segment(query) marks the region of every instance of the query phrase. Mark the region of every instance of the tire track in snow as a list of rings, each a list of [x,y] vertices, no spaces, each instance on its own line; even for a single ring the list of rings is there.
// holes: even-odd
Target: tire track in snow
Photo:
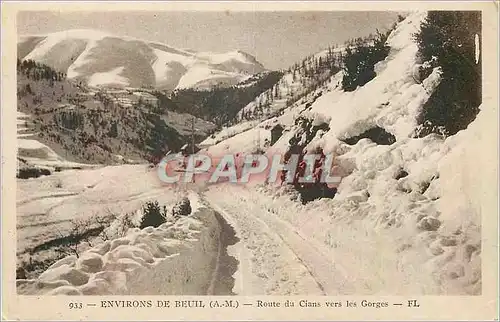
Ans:
[[[322,283],[318,281],[311,272],[303,258],[278,234],[274,231],[263,221],[255,217],[253,212],[238,205],[232,205],[220,199],[209,205],[225,216],[229,222],[236,222],[241,238],[241,242],[244,246],[239,253],[245,257],[240,259],[240,269],[243,281],[240,287],[242,292],[254,295],[288,295],[309,294],[325,295]]]
[[[255,205],[257,210],[253,212],[263,221],[275,231],[285,236],[284,240],[290,241],[295,240],[295,245],[302,246],[304,242],[313,249],[317,254],[321,255],[324,260],[318,265],[314,266],[315,270],[321,266],[326,267],[328,271],[335,275],[335,281],[330,281],[324,285],[329,285],[330,293],[335,295],[340,294],[344,295],[351,294],[359,294],[360,291],[369,294],[373,292],[370,282],[361,276],[355,276],[346,269],[342,264],[341,260],[337,260],[337,253],[325,244],[313,238],[308,237],[302,233],[298,227],[293,225],[287,220],[282,218],[270,211],[267,204],[259,203],[259,199],[255,199],[255,195],[251,194],[245,197],[243,193],[241,198],[245,198],[246,204]],[[324,271],[318,274],[324,275]],[[308,255],[307,250],[304,254]]]
[[[252,220],[258,222],[262,232],[270,232],[276,236],[285,247],[289,249],[307,270],[317,283],[319,288],[327,295],[350,294],[356,294],[356,285],[361,284],[356,282],[352,276],[341,266],[341,262],[335,260],[335,254],[331,251],[314,240],[304,237],[297,228],[293,226],[288,222],[278,217],[254,200],[250,200],[242,194],[238,194],[238,200],[224,198],[220,198],[217,191],[207,192],[212,198],[209,199],[220,205],[224,204],[224,208],[228,210],[227,216],[242,217],[238,213],[244,213],[244,220]],[[366,290],[370,289],[369,285],[363,284]],[[248,227],[244,227],[241,229],[248,229]]]
[[[355,294],[355,289],[346,284],[350,279],[345,271],[334,262],[332,254],[325,251],[315,243],[305,238],[296,230],[290,227],[291,225],[278,218],[273,214],[269,212],[266,213],[266,219],[264,220],[259,211],[255,211],[255,217],[270,229],[276,233],[283,241],[297,256],[316,280],[324,291],[326,295],[351,294]]]
[[[294,249],[280,234],[276,232],[275,235],[285,244],[286,244],[296,257],[304,266],[307,270],[308,272],[315,281],[320,290],[322,291],[323,295],[327,295],[325,288],[322,283],[315,278],[315,275],[308,264]],[[271,231],[273,231],[272,230],[267,223],[256,216],[256,219],[260,222]]]

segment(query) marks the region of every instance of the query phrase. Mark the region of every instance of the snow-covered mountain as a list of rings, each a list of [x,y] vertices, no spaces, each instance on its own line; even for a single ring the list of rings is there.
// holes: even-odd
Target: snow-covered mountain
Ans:
[[[221,262],[220,240],[227,239],[222,225],[214,230],[211,222],[201,224],[195,220],[198,210],[206,220],[215,209],[234,230],[238,239],[227,245],[227,254],[236,259],[237,271],[221,275],[215,267],[212,280],[228,278],[232,292],[238,295],[416,295],[476,295],[482,293],[481,268],[482,249],[495,246],[493,242],[481,243],[481,217],[489,207],[497,207],[497,168],[494,164],[497,153],[496,119],[498,110],[494,105],[483,104],[477,117],[466,129],[446,138],[436,134],[415,138],[418,117],[428,99],[444,79],[438,66],[420,82],[414,78],[418,49],[412,35],[418,32],[427,13],[416,12],[397,24],[387,40],[390,50],[387,57],[375,66],[376,77],[351,92],[341,89],[342,71],[332,76],[324,84],[284,109],[276,103],[270,107],[283,112],[264,120],[249,120],[225,129],[204,142],[210,155],[236,154],[243,155],[264,149],[268,156],[289,152],[294,144],[309,153],[319,147],[327,154],[333,154],[336,173],[342,180],[333,199],[324,198],[305,204],[295,202],[297,195],[290,186],[277,184],[188,186],[186,193],[195,204],[194,217],[183,219],[176,224],[166,223],[156,228],[132,229],[126,235],[88,249],[79,256],[68,256],[55,263],[36,279],[17,279],[18,293],[23,294],[206,294],[207,274],[207,254],[212,254],[214,262]],[[60,173],[55,176],[29,181],[18,186],[18,205],[22,220],[39,214],[42,207],[50,209],[52,218],[82,217],[104,210],[101,205],[112,205],[122,214],[136,210],[139,198],[156,198],[167,205],[175,192],[171,186],[161,187],[153,174],[137,166],[105,168],[79,175]],[[50,239],[53,231],[39,231],[21,221],[24,230],[17,234],[28,241],[17,243],[24,247],[35,240]],[[67,200],[54,206],[36,194],[41,186],[53,197],[60,197],[63,188],[74,192]],[[282,136],[272,147],[263,143],[271,137],[270,129],[279,122],[284,129]],[[374,129],[390,133],[391,140],[381,142],[375,137],[361,135]],[[312,135],[306,121],[312,126],[324,126]],[[487,150],[477,142],[488,142],[492,146]],[[113,189],[118,183],[127,189]]]
[[[43,35],[21,36],[18,42],[18,58],[35,60],[67,73],[68,78],[83,80],[92,86],[106,85],[138,87],[152,87],[160,89],[171,90],[182,88],[208,88],[215,85],[228,86],[234,85],[266,69],[250,54],[238,50],[224,53],[202,52],[177,49],[161,43],[145,41],[128,37],[118,36],[95,30],[69,30]]]

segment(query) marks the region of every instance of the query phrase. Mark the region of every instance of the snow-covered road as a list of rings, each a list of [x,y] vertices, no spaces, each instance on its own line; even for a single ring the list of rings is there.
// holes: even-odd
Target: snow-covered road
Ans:
[[[301,294],[322,295],[383,294],[436,293],[438,289],[430,274],[419,266],[418,258],[403,256],[398,253],[400,246],[395,239],[379,234],[375,230],[352,223],[332,225],[324,211],[307,209],[294,209],[301,206],[291,201],[285,203],[280,199],[273,201],[271,196],[265,197],[262,192],[247,188],[232,186],[213,186],[202,193],[202,198],[207,205],[223,215],[227,222],[235,229],[239,242],[228,247],[228,253],[239,261],[238,270],[234,275],[235,281],[234,293],[240,295],[297,295]],[[310,223],[300,223],[304,216],[310,216]],[[323,222],[323,226],[318,226],[317,222]],[[316,229],[309,229],[314,225]]]
[[[288,222],[278,217],[261,204],[253,202],[244,197],[247,190],[241,189],[236,193],[245,202],[237,202],[232,198],[220,198],[220,194],[215,190],[208,190],[204,195],[212,207],[224,216],[227,221],[234,227],[241,241],[233,247],[230,247],[231,251],[240,261],[239,273],[237,277],[236,293],[242,295],[289,295],[304,294],[325,295],[354,293],[353,285],[349,280],[349,275],[340,265],[336,265],[332,251],[325,246],[305,236]]]
[[[309,294],[322,295],[326,293],[323,284],[329,280],[316,273],[318,267],[311,262],[319,258],[315,252],[308,255],[306,247],[298,246],[296,240],[284,238],[280,232],[272,230],[270,226],[256,214],[248,211],[252,208],[244,209],[239,209],[233,205],[226,204],[220,201],[216,203],[212,201],[210,205],[220,213],[235,229],[240,239],[239,243],[230,248],[229,253],[239,259],[239,270],[236,275],[236,283],[234,292],[239,295],[284,295]]]

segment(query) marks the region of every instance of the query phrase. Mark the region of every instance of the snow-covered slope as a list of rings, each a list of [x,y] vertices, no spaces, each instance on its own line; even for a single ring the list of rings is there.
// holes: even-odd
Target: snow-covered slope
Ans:
[[[419,112],[440,81],[440,71],[438,67],[421,83],[416,83],[412,73],[417,63],[417,47],[412,38],[426,13],[414,13],[398,24],[388,40],[391,50],[388,57],[376,66],[377,77],[353,92],[345,92],[337,85],[342,75],[336,74],[325,85],[283,111],[281,115],[256,124],[250,122],[226,129],[212,140],[222,140],[207,149],[212,154],[253,152],[268,139],[271,127],[280,122],[285,128],[283,136],[267,150],[268,154],[286,152],[291,136],[299,135],[309,151],[317,147],[334,155],[336,173],[343,178],[333,199],[322,199],[303,204],[294,201],[297,195],[290,186],[265,184],[251,186],[224,184],[206,186],[201,191],[200,203],[220,213],[234,229],[239,241],[226,249],[237,261],[238,271],[232,275],[235,280],[233,292],[242,295],[322,294],[327,295],[363,294],[368,295],[476,295],[482,293],[481,270],[481,247],[496,247],[495,241],[481,245],[481,218],[488,207],[497,207],[497,129],[494,121],[498,113],[495,106],[482,105],[476,119],[464,130],[448,138],[433,134],[422,138],[413,138]],[[18,280],[18,287],[27,293],[50,292],[56,287],[56,294],[98,294],[110,286],[115,293],[144,292],[196,294],[200,279],[179,279],[176,274],[188,266],[182,256],[171,257],[153,242],[175,232],[166,224],[157,229],[131,230],[127,236],[110,243],[127,243],[125,247],[98,247],[80,259],[66,258],[46,272],[37,280]],[[164,189],[153,175],[136,166],[93,170],[113,173],[112,180],[102,177],[103,182],[88,187],[76,198],[54,212],[65,216],[69,213],[83,216],[99,201],[132,207],[130,198],[157,197],[174,199],[174,189]],[[217,233],[203,228],[197,220],[187,220],[176,228],[190,237],[186,245],[192,246],[193,265],[206,281],[206,270],[200,269],[206,259],[198,250],[207,248],[213,252],[213,239],[207,239],[193,230]],[[18,204],[24,213],[39,211],[41,199],[31,194],[50,178],[27,182]],[[396,140],[388,144],[378,144],[367,138],[348,144],[343,141],[376,126],[392,134]],[[301,132],[301,124],[295,122],[299,116],[313,120],[313,124],[327,123],[330,129],[320,132],[310,141]],[[84,261],[100,257],[96,261],[104,263],[99,272],[89,272]],[[126,196],[121,192],[102,194],[118,184],[131,187]],[[23,204],[23,197],[34,204]],[[150,265],[159,259],[162,265]],[[484,150],[485,141],[492,145]],[[125,285],[129,290],[115,288]]]
[[[229,86],[234,85],[254,74],[264,71],[264,67],[252,56],[240,51],[233,51],[225,53],[195,52],[176,49],[163,44],[114,35],[94,30],[68,30],[45,35],[23,36],[18,40],[18,59],[31,59],[48,65],[58,70],[66,72],[69,78],[83,80],[94,86],[104,85],[140,87],[152,87],[169,90],[181,88],[206,88],[215,85]]]
[[[248,118],[244,115],[255,115],[256,110],[261,106],[263,116],[267,116],[278,113],[287,107],[298,101],[305,103],[303,96],[309,92],[311,92],[311,88],[318,84],[323,80],[327,80],[330,73],[330,69],[326,68],[321,72],[317,73],[314,77],[310,77],[304,76],[304,71],[299,67],[293,67],[294,71],[286,72],[276,85],[272,88],[262,93],[251,102],[238,112],[238,118],[241,120]],[[308,67],[310,63],[320,59],[326,61],[328,55],[339,58],[341,53],[346,49],[342,46],[321,51],[310,56],[306,59]]]
[[[118,295],[131,294],[135,295],[150,294],[206,295],[213,287],[210,282],[213,274],[217,273],[213,263],[217,260],[219,243],[219,225],[213,213],[195,203],[192,216],[182,218],[176,221],[171,219],[157,228],[149,227],[142,230],[138,228],[131,228],[125,236],[104,242],[85,251],[78,256],[68,256],[54,263],[36,279],[17,279],[18,294],[37,295]]]
[[[335,198],[318,200],[305,205],[284,206],[289,203],[289,196],[283,197],[282,187],[266,188],[261,192],[238,193],[242,200],[236,208],[244,212],[243,204],[260,204],[263,210],[269,209],[269,202],[278,205],[270,212],[287,221],[306,236],[327,245],[342,262],[334,262],[345,269],[353,280],[363,281],[364,285],[350,285],[358,292],[380,293],[389,291],[435,294],[481,294],[481,218],[486,191],[494,196],[496,169],[490,162],[496,158],[494,151],[486,158],[484,150],[478,151],[478,142],[483,142],[489,137],[496,137],[496,131],[487,120],[497,118],[494,106],[483,106],[476,120],[466,129],[447,139],[437,135],[430,135],[423,138],[412,138],[420,111],[440,81],[440,69],[436,68],[421,84],[415,82],[413,75],[417,61],[417,46],[412,39],[427,13],[414,13],[398,24],[388,39],[391,50],[387,58],[375,66],[377,77],[353,92],[345,92],[338,86],[343,74],[334,75],[328,84],[305,97],[304,101],[284,110],[284,114],[249,127],[240,126],[225,129],[223,133],[241,132],[208,148],[209,153],[250,153],[256,149],[260,138],[268,136],[272,125],[278,123],[286,127],[283,136],[267,150],[268,154],[285,152],[289,147],[289,139],[302,129],[294,123],[298,116],[328,122],[329,131],[321,131],[307,144],[306,150],[312,151],[317,147],[322,147],[325,153],[333,153],[335,157],[335,169],[343,178]],[[395,274],[384,272],[384,266],[369,267],[377,264],[372,257],[367,257],[367,245],[356,241],[383,234],[385,240],[378,250],[369,247],[374,252],[383,252],[398,268],[402,278],[398,281]],[[394,135],[396,142],[389,145],[379,145],[368,139],[361,139],[352,146],[343,142],[377,126]],[[212,200],[223,200],[229,210],[237,200],[227,200],[216,196],[227,194],[226,188],[212,194]],[[366,271],[375,275],[367,280]],[[278,194],[270,200],[268,194]],[[248,213],[259,213],[254,209]]]

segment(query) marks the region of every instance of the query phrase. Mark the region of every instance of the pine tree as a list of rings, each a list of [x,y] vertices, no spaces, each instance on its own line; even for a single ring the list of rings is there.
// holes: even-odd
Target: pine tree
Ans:
[[[482,92],[481,87],[482,71],[481,56],[476,61],[476,38],[481,40],[481,11],[430,11],[427,18],[422,24],[419,33],[415,35],[419,50],[419,54],[423,62],[430,61],[435,57],[437,63],[433,67],[440,66],[442,71],[441,82],[424,106],[420,120],[420,124],[430,124],[427,128],[426,125],[418,135],[423,136],[433,132],[441,132],[438,127],[444,127],[447,135],[452,135],[465,128],[473,121],[479,112],[478,108],[482,101]]]
[[[143,229],[150,226],[155,227],[155,228],[166,222],[166,215],[164,211],[162,214],[162,211],[157,200],[152,202],[148,202],[143,208],[143,216],[141,221],[140,228]]]
[[[376,76],[374,69],[375,64],[387,57],[390,49],[386,44],[388,34],[382,34],[377,31],[377,38],[372,46],[368,44],[361,38],[357,38],[352,47],[347,47],[343,61],[344,65],[343,67],[344,73],[342,81],[342,88],[347,91],[354,91],[358,86],[362,86],[364,85]]]

